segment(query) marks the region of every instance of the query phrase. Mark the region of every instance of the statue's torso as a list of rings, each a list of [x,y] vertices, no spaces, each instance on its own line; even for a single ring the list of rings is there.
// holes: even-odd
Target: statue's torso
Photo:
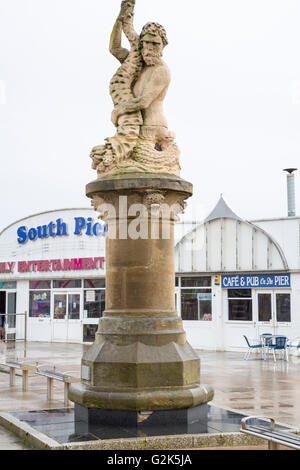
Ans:
[[[142,110],[144,121],[144,126],[157,126],[168,127],[168,124],[163,112],[163,101],[166,95],[168,88],[170,79],[165,79],[164,83],[160,83],[160,91],[158,95],[151,103],[146,109]],[[155,89],[157,85],[154,80],[153,77],[158,67],[163,69],[167,73],[163,75],[169,76],[169,72],[167,67],[165,63],[153,66],[144,66],[134,86],[133,90],[135,97],[139,98],[149,93],[151,94],[154,93],[156,97]]]

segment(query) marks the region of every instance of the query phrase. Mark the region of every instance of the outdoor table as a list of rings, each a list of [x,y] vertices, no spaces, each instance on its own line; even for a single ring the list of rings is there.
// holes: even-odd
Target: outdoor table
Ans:
[[[269,344],[274,344],[276,338],[286,336],[284,335],[267,335],[261,334],[260,337],[260,341],[263,346],[264,352],[263,356],[265,361],[267,357],[267,353],[269,352]],[[287,339],[287,344],[288,342],[288,337]],[[268,339],[268,344],[267,342]]]

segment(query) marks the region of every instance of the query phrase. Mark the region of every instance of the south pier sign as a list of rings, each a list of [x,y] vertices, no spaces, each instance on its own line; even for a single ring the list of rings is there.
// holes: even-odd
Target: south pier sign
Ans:
[[[22,245],[30,241],[34,242],[38,239],[43,239],[69,236],[69,228],[67,223],[63,221],[64,220],[60,218],[55,221],[50,221],[49,223],[29,228],[25,226],[20,226],[17,230],[17,238],[18,244]],[[74,225],[72,229],[72,233],[77,236],[86,235],[90,237],[104,237],[106,232],[106,227],[104,223],[95,222],[93,218],[74,217]]]

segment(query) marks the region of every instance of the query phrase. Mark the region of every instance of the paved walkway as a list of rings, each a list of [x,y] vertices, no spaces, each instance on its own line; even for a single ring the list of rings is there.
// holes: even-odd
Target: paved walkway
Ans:
[[[201,381],[212,385],[215,390],[215,395],[212,403],[220,407],[229,408],[247,415],[255,415],[267,417],[272,417],[277,421],[300,429],[300,403],[299,399],[300,387],[300,357],[290,356],[289,363],[279,359],[275,364],[272,358],[265,361],[254,358],[244,362],[242,353],[220,353],[199,351],[201,362]]]
[[[13,434],[9,432],[4,428],[0,426],[0,451],[3,450],[30,450],[23,443],[20,439]]]
[[[289,364],[281,360],[276,363],[271,359],[263,361],[253,355],[254,358],[244,362],[242,353],[215,352],[198,351],[201,359],[201,382],[211,384],[215,390],[215,396],[212,403],[220,407],[228,408],[247,415],[255,415],[273,417],[277,421],[300,429],[300,403],[299,399],[300,385],[300,358],[290,357]],[[55,365],[58,370],[68,372],[75,376],[80,377],[80,364],[82,355],[88,346],[80,344],[50,343],[36,343],[27,343],[25,350],[23,343],[11,344],[6,345],[0,342],[0,363],[14,359],[22,360],[24,357],[29,361],[37,362],[41,365],[46,364]],[[11,389],[9,385],[9,374],[0,373],[0,411],[10,411],[60,408],[64,407],[63,384],[54,380],[54,400],[49,403],[46,397],[47,383],[46,378],[30,373],[28,393],[22,392],[22,385],[21,376],[17,375],[15,387]],[[21,441],[0,428],[0,448],[11,448],[20,449],[25,447]]]

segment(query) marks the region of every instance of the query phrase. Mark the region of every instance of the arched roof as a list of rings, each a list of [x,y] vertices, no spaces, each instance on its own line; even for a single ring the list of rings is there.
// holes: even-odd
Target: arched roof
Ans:
[[[187,234],[177,243],[175,251],[175,266],[176,272],[196,273],[203,272],[230,272],[285,271],[289,269],[284,253],[280,246],[269,234],[259,227],[242,219],[231,210],[221,196],[216,206],[206,219],[192,231]]]

